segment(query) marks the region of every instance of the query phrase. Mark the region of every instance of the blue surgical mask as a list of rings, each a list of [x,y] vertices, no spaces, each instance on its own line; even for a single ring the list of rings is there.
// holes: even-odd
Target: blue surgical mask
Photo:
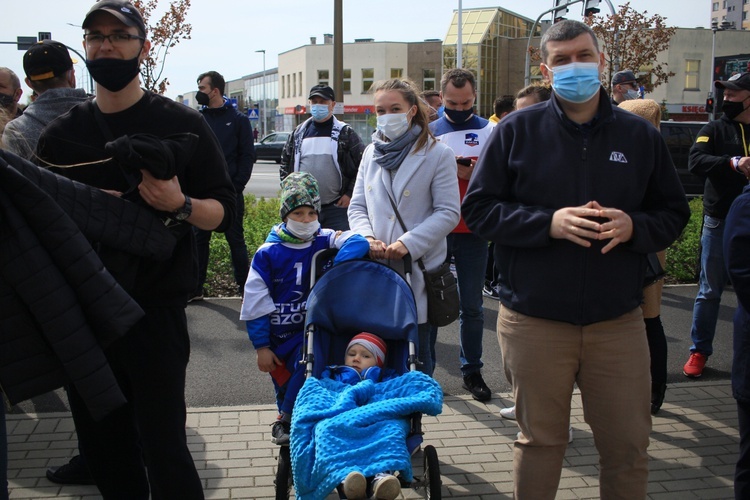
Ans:
[[[549,71],[553,73],[552,83],[552,87],[557,96],[566,101],[573,103],[583,103],[588,101],[594,97],[601,87],[601,83],[599,75],[599,65],[596,63],[573,62],[568,64],[552,68],[548,67]]]
[[[319,122],[324,121],[328,117],[329,113],[329,106],[325,104],[311,104],[310,108],[310,112],[314,120]]]

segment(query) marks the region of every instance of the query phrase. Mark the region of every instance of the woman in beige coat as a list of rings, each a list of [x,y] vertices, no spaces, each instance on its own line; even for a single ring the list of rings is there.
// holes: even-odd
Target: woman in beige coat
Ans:
[[[364,151],[348,212],[350,228],[366,237],[370,242],[370,258],[400,261],[408,252],[414,262],[421,258],[426,269],[431,272],[443,263],[446,252],[446,236],[459,222],[460,206],[455,157],[451,149],[435,140],[429,130],[426,106],[419,98],[416,86],[407,80],[393,79],[374,85],[374,101],[377,117],[377,130],[373,135],[373,142]],[[422,273],[415,264],[411,282],[418,309],[420,370],[431,375],[434,368],[434,361],[430,353],[430,328],[427,322],[427,300]],[[402,228],[390,200],[392,199],[407,229]]]

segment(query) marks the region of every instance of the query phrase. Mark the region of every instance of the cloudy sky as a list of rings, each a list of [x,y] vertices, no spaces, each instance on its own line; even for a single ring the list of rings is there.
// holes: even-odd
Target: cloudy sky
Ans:
[[[246,0],[193,0],[187,21],[193,25],[192,39],[181,42],[168,56],[165,72],[171,83],[167,93],[170,98],[194,89],[197,75],[208,70],[217,70],[230,80],[263,70],[263,56],[255,50],[266,50],[266,69],[276,67],[278,54],[309,43],[312,35],[322,42],[323,34],[333,32],[333,0],[280,0],[268,1]],[[432,38],[444,39],[453,11],[458,8],[459,0],[377,0],[373,1],[343,0],[344,26],[343,31],[344,42],[351,42],[356,38],[373,38],[378,41],[419,41]],[[58,1],[47,0],[19,1],[6,0],[0,18],[0,42],[14,42],[17,36],[36,36],[38,32],[51,32],[53,38],[80,51],[82,32],[80,25],[93,0],[66,0],[64,9]],[[669,24],[680,27],[709,27],[711,0],[631,0],[630,5],[634,9],[666,17]],[[554,5],[552,0],[462,0],[463,9],[497,5],[533,19]],[[11,67],[23,80],[22,53],[13,45],[0,44],[0,66]],[[579,4],[571,8],[568,18],[578,18],[581,8]],[[82,61],[75,66],[80,84],[84,70]],[[609,12],[606,3],[602,1],[601,12]],[[22,103],[31,92],[24,84],[25,93]],[[624,2],[612,0],[615,8]],[[161,5],[166,5],[168,0],[159,0]]]

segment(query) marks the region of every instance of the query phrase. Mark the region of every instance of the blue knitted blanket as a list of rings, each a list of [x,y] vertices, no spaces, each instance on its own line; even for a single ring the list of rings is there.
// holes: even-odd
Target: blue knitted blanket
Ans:
[[[412,481],[411,458],[406,446],[406,438],[410,428],[408,415],[417,412],[435,416],[441,412],[443,399],[442,389],[435,380],[420,372],[409,372],[401,376],[378,383],[366,380],[352,386],[335,380],[310,378],[306,380],[296,399],[293,413],[290,444],[294,482],[297,498],[301,500],[324,499],[351,471],[359,471],[367,477],[386,471],[401,471],[407,481]]]

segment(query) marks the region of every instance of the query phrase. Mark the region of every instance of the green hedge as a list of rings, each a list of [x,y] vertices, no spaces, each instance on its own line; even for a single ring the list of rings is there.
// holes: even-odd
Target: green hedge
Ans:
[[[700,233],[702,225],[702,198],[695,198],[690,201],[691,218],[684,232],[667,251],[667,281],[673,283],[692,283],[697,282],[699,267]],[[245,197],[245,215],[243,223],[247,246],[251,258],[259,246],[264,242],[271,227],[279,221],[279,199],[256,198],[253,194]],[[211,250],[205,291],[207,296],[236,296],[238,292],[233,277],[229,248],[223,235],[214,232],[210,245]]]

